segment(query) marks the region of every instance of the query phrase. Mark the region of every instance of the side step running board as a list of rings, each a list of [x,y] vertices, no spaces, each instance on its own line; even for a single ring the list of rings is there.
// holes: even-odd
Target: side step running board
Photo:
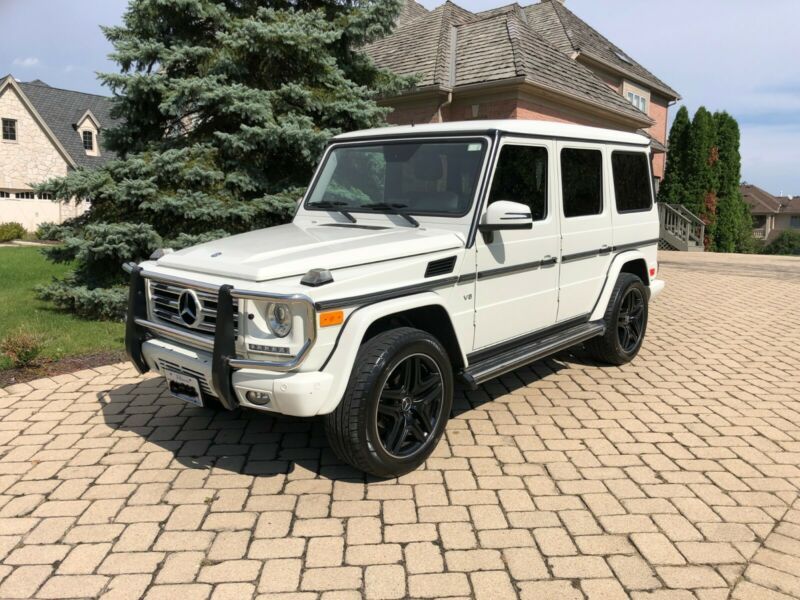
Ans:
[[[577,325],[568,329],[524,344],[470,365],[460,373],[461,380],[473,389],[488,380],[513,370],[531,362],[538,360],[597,336],[603,335],[605,331],[605,326],[603,322],[591,322]]]

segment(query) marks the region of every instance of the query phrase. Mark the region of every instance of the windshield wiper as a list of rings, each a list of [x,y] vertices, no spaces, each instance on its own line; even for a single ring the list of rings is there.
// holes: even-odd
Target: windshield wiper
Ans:
[[[349,212],[341,206],[347,206],[347,204],[343,202],[320,201],[310,205],[314,207],[333,209],[332,210],[341,214],[346,218],[352,223],[357,223],[356,218]]]
[[[400,216],[413,226],[415,227],[419,227],[419,222],[414,217],[399,209],[407,207],[407,205],[403,204],[375,203],[362,206],[362,208],[369,209],[376,211],[382,211],[391,214]]]

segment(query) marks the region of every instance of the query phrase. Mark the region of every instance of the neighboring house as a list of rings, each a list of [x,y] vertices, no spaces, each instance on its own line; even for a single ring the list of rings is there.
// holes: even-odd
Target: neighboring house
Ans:
[[[381,103],[395,108],[388,121],[397,124],[405,124],[489,118],[540,119],[599,126],[645,133],[653,140],[653,170],[656,177],[663,177],[667,135],[668,107],[679,99],[679,94],[566,8],[561,0],[546,0],[524,7],[514,4],[483,12],[472,13],[448,1],[431,12],[412,0],[405,0],[393,34],[370,45],[366,49],[377,65],[401,75],[419,75],[415,88],[399,96],[383,99]]]
[[[750,208],[753,219],[753,234],[755,238],[763,240],[768,244],[784,231],[793,230],[800,232],[800,196],[775,196],[754,185],[748,184],[742,184],[741,189],[745,201]]]
[[[62,222],[81,213],[86,207],[54,202],[50,197],[41,197],[32,190],[33,186],[51,178],[66,175],[70,170],[82,167],[95,168],[114,155],[101,147],[103,129],[113,123],[110,115],[111,101],[106,97],[51,87],[38,80],[29,83],[19,82],[10,75],[0,79],[0,123],[2,127],[0,138],[0,222],[17,221],[30,231],[43,222]]]

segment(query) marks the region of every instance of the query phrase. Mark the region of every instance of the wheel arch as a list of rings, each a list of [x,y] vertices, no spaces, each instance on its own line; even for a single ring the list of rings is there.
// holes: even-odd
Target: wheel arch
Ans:
[[[410,296],[367,305],[354,309],[344,325],[336,345],[322,371],[334,374],[335,382],[331,389],[330,398],[320,409],[318,414],[325,414],[334,410],[345,391],[359,349],[364,342],[374,336],[395,326],[411,326],[427,332],[436,337],[447,351],[455,370],[466,363],[466,357],[449,313],[442,297],[432,291]]]
[[[640,278],[645,286],[649,287],[650,282],[648,274],[647,258],[640,250],[629,250],[621,253],[615,256],[607,273],[603,287],[599,297],[591,313],[590,320],[598,320],[603,318],[612,292],[615,284],[620,273],[630,273]]]

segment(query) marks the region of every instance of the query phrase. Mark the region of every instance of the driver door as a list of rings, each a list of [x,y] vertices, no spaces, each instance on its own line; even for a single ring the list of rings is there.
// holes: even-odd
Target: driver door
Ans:
[[[476,241],[477,277],[475,287],[475,351],[554,325],[557,316],[560,242],[559,212],[554,209],[554,143],[546,140],[508,139],[503,140],[486,205],[503,200],[518,202],[530,208],[533,221],[531,229],[502,230],[484,234],[479,232]]]

